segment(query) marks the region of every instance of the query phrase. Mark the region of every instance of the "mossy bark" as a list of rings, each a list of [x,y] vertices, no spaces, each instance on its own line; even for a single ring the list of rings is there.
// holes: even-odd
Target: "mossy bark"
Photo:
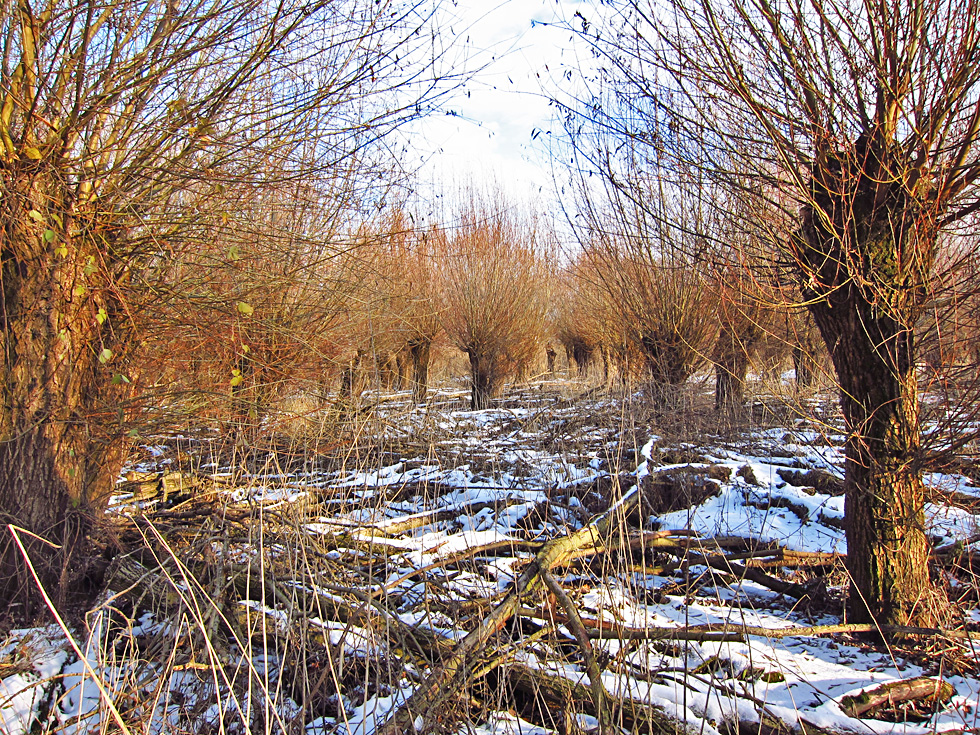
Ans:
[[[931,586],[928,567],[929,545],[925,530],[918,386],[916,381],[914,326],[924,299],[936,243],[935,217],[928,189],[909,190],[902,177],[890,174],[889,165],[902,152],[891,150],[886,142],[868,136],[844,152],[821,151],[812,176],[812,202],[805,211],[803,228],[795,243],[804,296],[831,357],[838,378],[841,405],[847,429],[845,472],[846,533],[851,590],[848,603],[852,622],[929,626],[941,621],[946,604],[940,592]]]
[[[864,301],[854,288],[848,300],[835,299],[834,307],[815,308],[814,313],[830,349],[840,385],[841,404],[848,433],[845,450],[845,511],[851,593],[849,597],[850,621],[898,625],[936,625],[937,592],[932,589],[928,573],[929,547],[924,518],[925,494],[921,476],[920,451],[919,397],[914,367],[912,331],[872,313],[872,306]]]
[[[121,368],[121,354],[127,324],[117,297],[121,287],[112,275],[112,252],[123,244],[109,241],[93,217],[81,222],[72,216],[71,194],[43,165],[14,161],[3,170],[5,184],[0,231],[0,277],[3,281],[0,320],[0,512],[4,529],[0,543],[0,604],[19,604],[19,610],[31,616],[42,606],[34,578],[6,526],[11,525],[29,532],[19,534],[42,585],[57,600],[70,593],[78,575],[75,554],[95,518],[104,511],[128,446],[125,403],[130,382],[112,378]]]

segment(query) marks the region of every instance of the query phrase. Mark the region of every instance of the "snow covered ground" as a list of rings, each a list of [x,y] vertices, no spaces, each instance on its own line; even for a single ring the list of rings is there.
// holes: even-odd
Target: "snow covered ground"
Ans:
[[[714,433],[702,423],[681,431],[643,422],[624,402],[605,398],[565,401],[547,387],[512,397],[499,408],[473,413],[448,400],[410,411],[394,399],[378,404],[369,427],[379,446],[368,461],[267,470],[178,505],[121,495],[111,507],[147,577],[168,580],[171,592],[112,583],[73,637],[80,657],[58,627],[12,631],[0,647],[0,731],[16,735],[37,732],[241,732],[372,733],[425,681],[439,662],[419,651],[447,652],[495,608],[547,540],[572,534],[632,491],[640,494],[639,510],[622,519],[604,551],[585,555],[552,572],[588,629],[605,690],[613,701],[647,705],[699,733],[729,732],[755,723],[770,732],[908,733],[980,731],[980,640],[925,635],[887,646],[818,627],[840,624],[846,579],[838,555],[844,555],[841,437],[832,422],[803,420]],[[589,683],[581,647],[554,599],[531,594],[471,666],[486,673],[469,681],[449,709],[416,720],[422,731],[506,734],[564,732],[597,724],[589,701],[575,698]],[[980,498],[980,489],[966,476],[931,474],[937,502],[927,508],[929,533],[937,549],[956,549],[958,559],[977,552],[980,504],[938,502],[942,497]],[[897,704],[852,717],[854,697],[885,683],[923,677],[949,682],[952,695],[916,708]],[[976,586],[963,568],[942,568],[967,628],[980,629]],[[564,707],[523,685],[529,675],[566,683]],[[141,472],[167,468],[168,444],[147,448]],[[621,708],[619,721],[626,731],[642,727]],[[412,648],[411,632],[430,641]]]

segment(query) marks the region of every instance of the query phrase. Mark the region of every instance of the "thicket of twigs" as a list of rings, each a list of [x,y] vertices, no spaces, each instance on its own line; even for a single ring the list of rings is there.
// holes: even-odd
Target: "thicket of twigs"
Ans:
[[[128,732],[406,732],[462,732],[512,714],[551,731],[668,732],[694,727],[682,714],[694,711],[722,731],[824,732],[803,710],[794,726],[769,708],[756,687],[775,685],[786,673],[772,662],[739,671],[711,646],[752,638],[830,637],[846,645],[874,629],[838,623],[844,576],[841,554],[792,550],[750,534],[709,536],[684,526],[657,528],[650,519],[697,506],[730,481],[750,489],[757,478],[712,461],[708,446],[734,445],[769,428],[801,425],[775,398],[755,401],[755,416],[718,418],[701,386],[690,386],[684,412],[652,410],[624,395],[612,401],[582,383],[551,382],[512,391],[489,415],[464,411],[464,394],[438,394],[426,411],[411,407],[406,394],[367,394],[360,412],[339,415],[325,409],[258,435],[248,449],[221,442],[213,433],[148,441],[144,455],[118,487],[118,497],[98,536],[103,552],[87,569],[101,590],[65,622],[89,665],[49,682],[37,727],[43,732],[75,732],[98,728]],[[851,716],[907,719],[941,709],[953,695],[942,676],[977,671],[970,628],[903,631],[888,655],[912,660],[940,679],[916,677],[847,706]],[[715,625],[650,619],[639,626],[623,617],[623,601],[668,607],[707,599],[742,608],[763,605],[745,587],[779,593],[780,605],[796,611],[796,625],[777,629],[745,619]],[[977,603],[976,552],[961,544],[935,550],[936,572],[950,576],[964,607]],[[836,442],[837,420],[825,402],[797,404],[829,446]],[[841,481],[822,469],[787,469],[786,480],[834,495]],[[671,708],[650,694],[673,687],[689,693],[688,708]],[[30,667],[29,644],[4,653],[4,667]],[[534,455],[553,457],[566,476],[544,475]],[[723,720],[712,720],[712,699],[731,703]],[[507,539],[465,535],[505,527]],[[808,511],[769,497],[773,510]],[[466,472],[470,482],[454,486],[447,473]],[[953,493],[948,502],[979,503]]]

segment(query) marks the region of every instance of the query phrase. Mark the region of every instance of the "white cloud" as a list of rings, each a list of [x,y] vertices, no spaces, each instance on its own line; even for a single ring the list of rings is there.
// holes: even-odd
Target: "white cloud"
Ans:
[[[547,130],[553,125],[552,110],[542,86],[560,73],[572,57],[573,35],[556,24],[563,16],[572,14],[579,3],[558,3],[553,0],[507,0],[489,8],[478,0],[462,0],[444,11],[443,32],[454,34],[469,56],[470,65],[480,70],[446,105],[456,115],[434,116],[420,121],[412,131],[412,148],[427,161],[419,173],[422,180],[445,186],[468,182],[497,181],[509,195],[518,198],[552,196],[551,170],[540,145],[531,142],[535,131]]]

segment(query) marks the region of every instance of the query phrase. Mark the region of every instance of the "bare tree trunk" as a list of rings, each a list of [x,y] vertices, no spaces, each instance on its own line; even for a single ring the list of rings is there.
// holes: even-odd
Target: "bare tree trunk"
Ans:
[[[431,359],[431,352],[432,340],[419,338],[410,343],[410,354],[412,362],[413,400],[417,405],[426,402],[428,387],[428,376]]]
[[[346,401],[355,402],[359,399],[364,389],[364,368],[363,363],[366,356],[366,352],[362,350],[358,350],[345,366],[342,372],[341,378],[340,395],[341,399]]]
[[[814,380],[813,359],[807,348],[798,345],[793,347],[792,354],[792,358],[794,367],[796,388],[805,390],[813,386]]]
[[[72,592],[80,571],[75,554],[95,517],[105,509],[127,447],[121,401],[128,393],[127,383],[105,380],[115,357],[108,345],[109,335],[102,326],[117,312],[109,294],[95,296],[95,288],[83,292],[76,284],[87,282],[94,286],[101,273],[84,273],[90,241],[64,241],[61,229],[53,238],[27,216],[28,202],[38,191],[21,191],[23,210],[18,211],[8,190],[6,204],[15,211],[5,213],[6,226],[0,233],[2,248],[2,311],[0,315],[0,513],[3,529],[0,545],[0,604],[22,603],[21,611],[32,616],[41,606],[35,583],[6,525],[22,528],[50,542],[52,546],[19,534],[44,587],[58,601]],[[41,194],[32,212],[45,212],[45,197]],[[95,319],[95,308],[102,308],[103,319]]]
[[[399,391],[404,390],[408,377],[409,363],[409,358],[404,349],[397,351],[395,358],[395,388]]]
[[[96,510],[87,508],[89,503],[75,503],[77,488],[63,479],[69,470],[68,456],[55,448],[56,444],[48,435],[51,427],[47,425],[0,443],[0,506],[5,509],[4,522],[29,532],[19,535],[44,588],[61,602],[72,586],[71,567],[80,544],[84,540]],[[42,607],[35,583],[20,552],[15,546],[13,536],[4,528],[0,551],[0,598],[8,604],[18,604],[27,618],[37,613]],[[31,533],[59,546],[54,548],[33,538]]]
[[[736,411],[744,405],[745,397],[745,384],[749,361],[744,355],[732,355],[730,360],[725,364],[715,363],[716,388],[715,395],[715,410],[729,412]]]
[[[550,375],[553,375],[555,372],[557,353],[553,346],[549,344],[546,348],[547,370]]]
[[[731,330],[726,328],[719,335],[714,352],[715,373],[716,379],[715,410],[730,412],[743,407],[745,397],[745,383],[749,365],[748,344]]]
[[[931,584],[928,570],[929,544],[925,529],[918,391],[915,370],[915,320],[925,289],[921,280],[929,270],[927,260],[917,268],[900,267],[902,252],[933,253],[936,235],[927,212],[918,218],[920,203],[901,188],[901,177],[885,175],[888,162],[880,151],[871,151],[848,160],[830,158],[813,176],[813,205],[805,215],[798,253],[807,304],[833,361],[840,389],[840,401],[846,425],[845,498],[846,533],[851,590],[848,602],[852,621],[886,624],[932,626],[942,622],[949,605]],[[862,143],[856,146],[858,155],[867,152]]]
[[[611,388],[612,382],[612,363],[608,348],[604,346],[600,348],[600,351],[602,360],[604,387],[607,391]]]
[[[901,625],[936,625],[943,606],[930,582],[928,564],[930,549],[924,522],[925,494],[918,462],[920,445],[919,402],[913,355],[914,332],[881,315],[851,286],[832,304],[815,303],[810,308],[830,349],[840,384],[841,403],[848,432],[845,473],[848,562],[852,588],[849,600],[851,621]]]
[[[577,342],[573,345],[572,352],[572,357],[575,363],[577,376],[582,378],[587,377],[588,372],[593,356],[593,351],[591,347],[581,342]]]
[[[476,351],[468,352],[471,369],[471,409],[476,410],[484,410],[490,407],[491,401],[498,389],[498,381],[491,358]]]

